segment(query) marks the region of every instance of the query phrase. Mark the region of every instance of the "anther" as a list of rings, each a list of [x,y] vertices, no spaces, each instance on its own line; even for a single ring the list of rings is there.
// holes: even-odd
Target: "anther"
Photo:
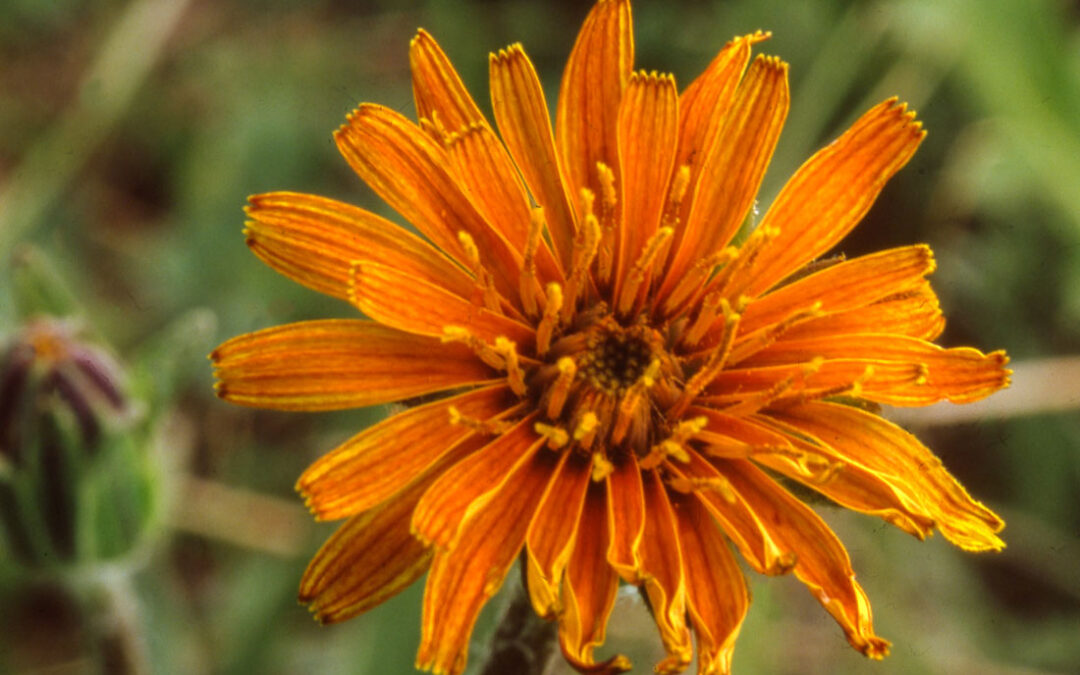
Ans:
[[[593,198],[588,189],[582,188],[582,200],[587,209],[582,226],[575,237],[573,250],[571,271],[566,283],[565,294],[565,301],[563,305],[563,321],[568,324],[573,318],[573,314],[576,307],[578,295],[585,286],[588,279],[588,271],[597,254],[601,235],[599,222],[591,210]]]
[[[474,431],[488,435],[496,435],[501,434],[508,430],[511,426],[508,422],[497,420],[481,420],[474,417],[463,415],[456,406],[451,405],[448,409],[450,425],[461,425],[473,429]]]
[[[575,362],[572,358],[564,356],[558,360],[556,364],[559,374],[554,383],[550,386],[547,404],[547,415],[549,419],[555,419],[560,416],[572,386],[577,370]]]
[[[614,254],[615,221],[616,207],[617,203],[614,172],[604,163],[598,162],[596,166],[601,193],[601,204],[599,216],[602,232],[598,263],[598,276],[601,282],[607,283],[611,280]]]
[[[811,307],[793,313],[781,321],[753,332],[742,339],[733,348],[729,358],[729,363],[736,364],[774,343],[779,337],[797,323],[809,319],[820,317],[823,313],[821,309],[822,303],[818,300]]]
[[[591,444],[592,440],[595,436],[599,421],[597,416],[593,411],[588,411],[582,415],[575,428],[573,434],[573,439],[579,443],[582,447],[588,448]]]
[[[704,478],[675,477],[669,478],[666,482],[669,487],[680,493],[689,494],[695,491],[707,490],[716,492],[728,503],[735,503],[736,495],[733,487],[726,477],[718,475]]]
[[[592,458],[591,480],[594,482],[600,482],[605,480],[608,476],[612,474],[614,470],[614,466],[608,458],[599,452],[593,452]]]
[[[443,334],[440,338],[443,343],[457,342],[467,345],[485,364],[500,370],[506,369],[506,360],[493,347],[474,335],[465,328],[458,326],[443,326]]]
[[[458,239],[465,253],[472,270],[476,276],[477,281],[483,290],[484,305],[489,310],[500,312],[501,308],[498,292],[495,287],[493,278],[481,262],[479,250],[473,238],[468,232],[461,230],[458,234]]]
[[[713,348],[705,364],[688,380],[678,401],[668,412],[668,419],[672,420],[682,416],[691,403],[712,380],[720,373],[727,361],[737,330],[740,313],[731,308],[727,301],[721,301],[721,307],[724,313],[724,332],[719,344]]]
[[[525,373],[521,367],[516,349],[516,343],[503,336],[498,336],[495,342],[495,350],[505,361],[508,383],[513,392],[520,397],[525,395],[527,388],[525,382]]]
[[[549,349],[553,333],[558,324],[560,311],[563,303],[562,287],[556,282],[552,282],[547,285],[546,304],[543,315],[537,328],[537,355],[543,357]]]
[[[539,435],[547,440],[547,446],[549,449],[556,450],[561,448],[569,442],[570,437],[567,431],[560,427],[538,422],[534,424],[534,429]]]
[[[628,314],[633,307],[638,296],[638,292],[652,267],[654,261],[663,246],[669,242],[674,232],[671,227],[660,227],[647,241],[639,257],[632,267],[624,281],[617,307],[618,312],[624,316]]]
[[[681,344],[687,348],[692,348],[703,338],[720,313],[727,314],[730,310],[730,306],[727,300],[719,293],[715,291],[707,294],[703,300],[697,316],[682,335]]]
[[[698,260],[677,283],[674,289],[663,302],[663,310],[668,315],[672,314],[680,307],[692,301],[697,293],[701,292],[713,270],[721,266],[728,265],[739,256],[739,248],[731,246]],[[709,288],[715,288],[715,284],[710,284]]]

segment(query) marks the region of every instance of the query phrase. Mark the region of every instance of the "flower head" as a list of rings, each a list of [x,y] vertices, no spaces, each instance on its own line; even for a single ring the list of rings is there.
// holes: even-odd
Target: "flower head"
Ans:
[[[360,433],[319,460],[302,475],[297,486],[319,519],[349,518],[317,555],[302,580],[301,595],[322,622],[345,620],[381,602],[428,572],[418,666],[440,673],[461,673],[474,620],[521,554],[535,611],[558,622],[563,655],[583,672],[615,672],[629,667],[623,656],[595,664],[620,579],[646,593],[668,657],[656,669],[679,673],[690,661],[696,632],[702,673],[726,673],[749,598],[729,541],[757,573],[797,575],[837,621],[854,647],[875,659],[887,653],[843,546],[822,520],[779,481],[800,482],[846,508],[876,515],[921,539],[936,529],[965,550],[1000,550],[1001,520],[969,496],[919,440],[875,413],[877,403],[908,406],[976,400],[1008,384],[1005,354],[935,346],[944,321],[927,279],[935,264],[927,246],[908,246],[858,258],[818,261],[862,219],[886,181],[910,159],[925,134],[913,114],[893,98],[873,108],[799,169],[751,232],[740,238],[788,109],[787,65],[773,57],[749,58],[763,32],[735,38],[681,94],[672,76],[634,71],[630,8],[626,0],[599,0],[585,21],[563,76],[553,131],[538,76],[519,44],[489,57],[494,125],[485,119],[433,37],[421,30],[409,49],[419,124],[383,106],[362,104],[334,135],[342,154],[363,180],[422,234],[421,238],[363,209],[301,193],[270,193],[250,198],[247,243],[271,267],[312,288],[348,301],[370,318],[303,322],[238,336],[213,352],[220,396],[238,404],[290,410],[327,410],[406,400],[422,402]]]

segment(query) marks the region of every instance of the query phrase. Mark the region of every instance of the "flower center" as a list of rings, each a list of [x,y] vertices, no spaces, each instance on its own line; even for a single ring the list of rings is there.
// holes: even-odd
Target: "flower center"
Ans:
[[[621,396],[643,376],[654,357],[654,347],[649,339],[652,332],[644,326],[636,326],[626,329],[612,322],[603,322],[588,334],[586,341],[586,350],[578,359],[579,377],[593,387],[615,396]]]

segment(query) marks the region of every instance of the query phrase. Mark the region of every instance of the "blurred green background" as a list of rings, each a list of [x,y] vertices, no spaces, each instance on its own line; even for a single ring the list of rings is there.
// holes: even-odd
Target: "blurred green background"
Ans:
[[[0,4],[0,258],[7,273],[29,243],[53,261],[79,300],[81,315],[156,395],[151,450],[166,468],[160,529],[133,576],[128,608],[156,673],[409,673],[418,641],[420,585],[350,623],[321,629],[295,601],[296,586],[308,559],[334,526],[312,524],[290,488],[302,469],[322,452],[387,412],[382,409],[330,414],[287,414],[240,409],[214,399],[206,353],[229,336],[298,319],[353,315],[350,307],[307,290],[267,269],[243,245],[241,208],[247,195],[279,188],[312,192],[387,211],[339,157],[329,134],[358,102],[373,101],[413,114],[406,48],[417,26],[438,38],[487,111],[487,52],[523,41],[554,101],[563,64],[589,2],[182,0],[9,0]],[[923,240],[934,248],[940,267],[933,279],[950,321],[942,343],[1008,350],[1028,389],[977,419],[905,417],[972,493],[1006,518],[1006,552],[973,556],[951,548],[940,536],[922,544],[869,518],[833,511],[823,514],[843,537],[874,607],[878,632],[895,643],[885,663],[871,663],[849,648],[838,628],[794,579],[749,578],[755,599],[736,649],[735,668],[740,673],[1080,673],[1080,393],[1073,354],[1080,354],[1080,4],[1063,0],[639,0],[633,4],[638,67],[672,72],[685,85],[731,36],[768,28],[775,37],[757,48],[791,63],[792,110],[761,196],[763,208],[797,165],[869,106],[894,94],[911,103],[931,133],[910,165],[890,183],[864,224],[840,247],[850,255]],[[0,673],[95,673],[95,654],[80,605],[35,576],[16,574],[0,550]],[[660,645],[643,607],[630,594],[619,598],[608,645],[632,653],[639,672],[649,672]],[[11,273],[0,278],[0,337],[16,330]],[[478,644],[497,613],[498,598],[483,615]]]

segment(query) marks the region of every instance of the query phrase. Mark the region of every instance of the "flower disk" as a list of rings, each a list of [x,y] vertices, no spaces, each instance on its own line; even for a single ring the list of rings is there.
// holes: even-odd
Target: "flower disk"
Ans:
[[[599,0],[585,20],[563,76],[553,130],[539,77],[519,44],[489,57],[494,126],[485,118],[432,36],[421,30],[409,48],[419,124],[384,107],[363,103],[334,135],[341,152],[360,178],[421,233],[420,237],[363,209],[320,197],[284,192],[252,196],[245,236],[256,255],[299,283],[349,302],[369,318],[301,322],[235,337],[212,353],[220,397],[238,404],[287,410],[330,410],[398,401],[420,402],[351,438],[311,465],[297,485],[318,519],[348,519],[314,558],[301,583],[300,597],[324,623],[344,620],[377,605],[427,573],[418,666],[439,673],[462,673],[475,618],[519,558],[536,613],[558,623],[563,656],[582,672],[620,672],[630,667],[623,656],[595,662],[620,579],[646,593],[667,656],[656,670],[679,673],[690,664],[695,633],[701,674],[727,673],[749,598],[730,543],[757,573],[796,575],[837,621],[854,647],[874,659],[887,654],[843,545],[819,517],[784,486],[799,482],[841,506],[877,516],[922,540],[935,529],[966,551],[1000,550],[1002,521],[963,490],[932,453],[910,434],[876,414],[877,404],[908,406],[974,401],[1008,385],[1005,354],[934,345],[945,323],[927,277],[936,265],[927,246],[908,246],[848,260],[823,258],[865,215],[888,179],[908,162],[925,134],[913,114],[893,98],[873,108],[797,170],[758,223],[750,222],[756,194],[788,110],[787,65],[773,57],[750,58],[764,32],[734,38],[681,94],[672,76],[634,71],[630,7],[626,0]]]

